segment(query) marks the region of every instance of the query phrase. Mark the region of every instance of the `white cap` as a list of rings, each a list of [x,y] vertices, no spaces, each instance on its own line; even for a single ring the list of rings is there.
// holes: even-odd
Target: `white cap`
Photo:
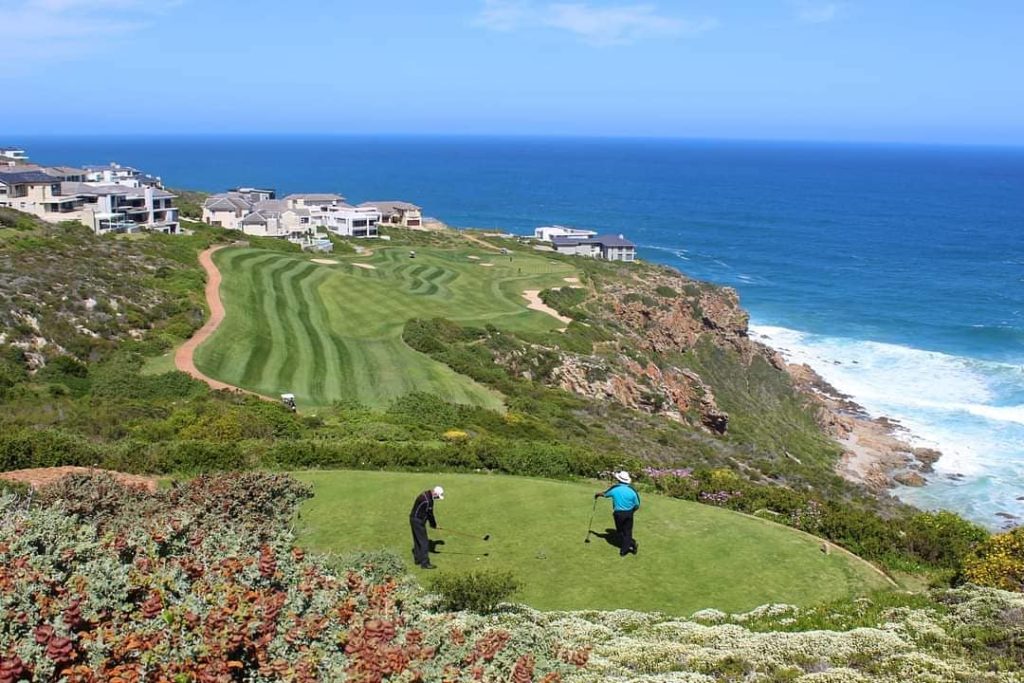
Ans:
[[[614,473],[614,478],[621,483],[627,484],[631,484],[631,478],[628,472],[624,471]]]
[[[436,486],[431,490],[435,498],[442,500],[444,499],[444,489],[440,486]]]

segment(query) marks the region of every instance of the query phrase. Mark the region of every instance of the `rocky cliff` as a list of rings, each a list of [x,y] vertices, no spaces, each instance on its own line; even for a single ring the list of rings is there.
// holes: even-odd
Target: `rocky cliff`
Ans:
[[[740,306],[736,290],[700,283],[667,268],[622,268],[612,276],[597,270],[584,284],[585,292],[582,303],[559,311],[574,318],[577,324],[608,331],[607,339],[596,343],[590,355],[555,350],[558,361],[548,374],[549,381],[568,391],[589,398],[612,400],[630,408],[660,415],[719,434],[727,433],[730,415],[719,406],[712,385],[684,363],[686,354],[706,343],[734,353],[746,363],[758,356],[782,371],[786,365],[777,353],[748,336],[748,315]],[[548,297],[555,306],[560,297]]]

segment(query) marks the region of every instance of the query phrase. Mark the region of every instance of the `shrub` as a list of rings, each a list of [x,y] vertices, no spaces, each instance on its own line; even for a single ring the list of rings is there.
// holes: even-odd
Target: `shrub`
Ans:
[[[28,484],[21,482],[4,479],[0,479],[0,497],[6,494],[12,494],[16,496],[25,496],[30,494],[31,488]]]
[[[583,312],[576,308],[586,300],[587,290],[583,288],[563,287],[543,290],[539,295],[543,302],[561,314],[583,320],[587,317]]]
[[[949,568],[959,568],[963,559],[969,556],[979,544],[983,543],[990,535],[986,530],[952,512],[940,511],[938,512],[925,512],[914,515],[907,522],[905,531],[907,547],[913,554],[934,565]]]
[[[1019,527],[1006,533],[993,536],[980,546],[973,555],[965,559],[963,574],[966,580],[979,585],[1020,592],[1024,592],[1024,527]]]
[[[89,465],[97,461],[98,454],[94,446],[82,437],[57,430],[12,429],[0,432],[0,470],[24,469],[62,465]]]
[[[443,573],[437,576],[431,584],[431,589],[440,595],[445,609],[456,611],[468,610],[480,613],[494,612],[498,605],[520,590],[521,584],[511,572],[482,570],[462,573]]]
[[[132,507],[137,508],[141,501],[148,497],[146,488],[127,486],[119,482],[110,474],[103,472],[94,473],[73,473],[40,489],[37,499],[38,503],[45,506],[60,501],[68,514],[78,515],[102,528],[106,522],[123,514],[126,509]]]
[[[342,555],[338,560],[337,565],[340,570],[356,571],[376,581],[383,581],[402,576],[406,573],[407,569],[405,562],[393,551],[383,550],[357,551]]]

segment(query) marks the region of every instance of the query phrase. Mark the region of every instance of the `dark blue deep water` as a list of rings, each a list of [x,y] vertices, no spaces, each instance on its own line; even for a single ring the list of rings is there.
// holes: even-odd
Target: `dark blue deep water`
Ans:
[[[946,454],[927,488],[901,493],[919,505],[951,507],[991,524],[999,511],[1024,516],[1024,434],[1024,149],[673,141],[500,138],[197,137],[193,138],[54,138],[18,140],[39,163],[85,164],[119,161],[161,176],[169,186],[216,191],[239,185],[272,186],[281,192],[334,191],[356,202],[371,199],[405,199],[423,205],[425,213],[458,227],[491,227],[526,233],[541,224],[560,223],[625,234],[641,246],[641,257],[674,265],[692,276],[736,287],[752,315],[755,331],[797,360],[806,361],[873,412],[899,418],[922,443],[938,446]]]

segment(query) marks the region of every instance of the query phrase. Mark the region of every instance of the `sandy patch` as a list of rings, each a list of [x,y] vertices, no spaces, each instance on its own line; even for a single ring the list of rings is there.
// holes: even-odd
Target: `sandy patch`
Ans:
[[[572,322],[571,318],[561,315],[555,310],[544,303],[539,296],[540,290],[528,290],[523,292],[523,297],[528,301],[527,308],[548,314],[562,322],[568,324]]]
[[[480,263],[479,265],[483,266],[484,267],[492,267],[495,265],[492,263]]]
[[[26,469],[16,470],[0,473],[0,479],[25,483],[37,488],[51,484],[71,474],[82,473],[105,473],[111,475],[122,484],[142,487],[150,491],[156,491],[157,485],[156,479],[152,478],[120,473],[113,471],[82,467],[68,466],[58,467]]]
[[[338,261],[329,259],[314,258],[310,260],[314,263],[328,265],[333,265],[338,263]]]
[[[572,284],[577,284],[580,282],[579,278],[575,277],[567,277],[563,278],[565,282]]]
[[[370,264],[360,263],[352,263],[353,266],[360,268],[371,270],[375,270],[376,266]]]
[[[474,255],[468,255],[467,258],[473,260],[480,260],[481,257]]]

